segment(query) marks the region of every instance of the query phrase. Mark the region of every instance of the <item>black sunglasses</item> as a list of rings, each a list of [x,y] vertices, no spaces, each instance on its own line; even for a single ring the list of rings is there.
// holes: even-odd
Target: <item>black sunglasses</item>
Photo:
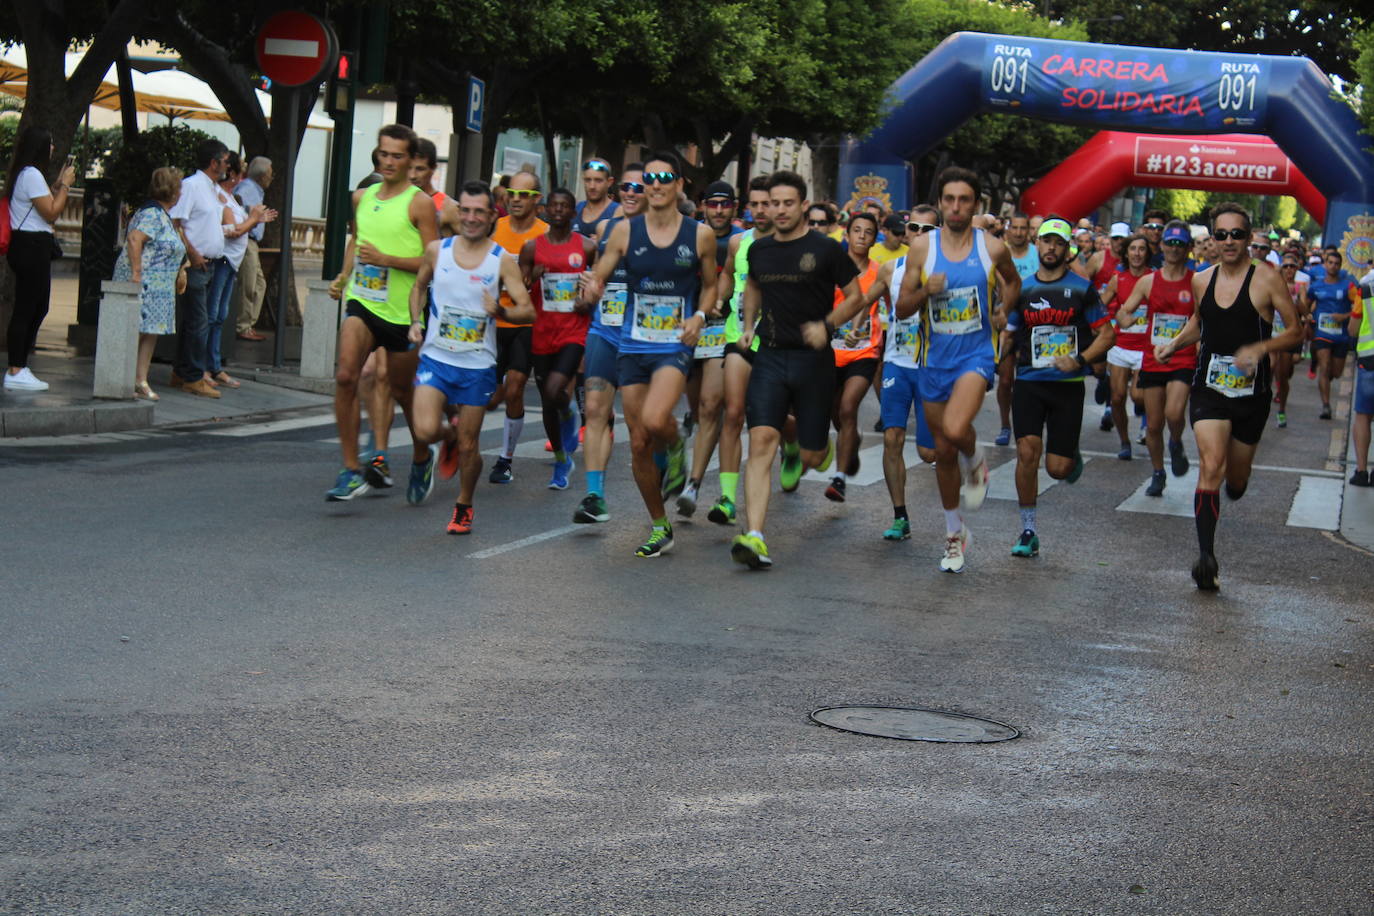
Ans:
[[[644,183],[629,181],[620,182],[619,188],[622,192],[633,193],[643,193],[645,189]]]
[[[1235,240],[1242,240],[1250,237],[1250,231],[1245,229],[1238,228],[1234,228],[1229,230],[1221,229],[1213,230],[1212,237],[1217,241],[1224,241],[1228,239]]]
[[[819,220],[808,220],[808,225],[812,227],[820,227],[833,224],[833,221]]]
[[[589,160],[583,163],[582,170],[595,170],[610,173],[611,170],[608,164],[600,160]]]

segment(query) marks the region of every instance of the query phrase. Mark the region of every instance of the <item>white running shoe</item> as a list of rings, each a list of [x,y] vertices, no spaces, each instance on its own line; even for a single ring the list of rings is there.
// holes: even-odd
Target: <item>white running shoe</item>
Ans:
[[[7,372],[4,377],[3,388],[7,390],[36,391],[44,391],[49,389],[49,385],[35,377],[29,368],[25,367],[18,372],[11,374]]]
[[[971,535],[966,527],[961,527],[960,533],[946,536],[944,553],[940,562],[940,569],[947,572],[960,573],[965,569],[965,553],[971,541]]]
[[[975,511],[982,507],[985,500],[989,483],[989,472],[985,455],[980,450],[978,463],[969,468],[962,483],[960,494],[964,510]]]

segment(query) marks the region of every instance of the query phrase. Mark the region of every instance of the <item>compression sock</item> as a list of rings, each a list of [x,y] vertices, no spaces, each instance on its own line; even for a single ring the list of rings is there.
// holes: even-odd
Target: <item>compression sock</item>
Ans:
[[[1034,532],[1036,529],[1036,506],[1021,506],[1019,510],[1023,530],[1028,530]]]
[[[963,524],[961,516],[958,510],[944,510],[947,535],[956,535],[962,530]]]
[[[905,505],[893,506],[893,513],[894,519],[908,520],[907,510]]]
[[[556,449],[553,454],[556,462],[563,463],[567,461],[567,452],[563,449]]]
[[[604,482],[605,470],[598,471],[587,471],[586,476],[587,476],[588,490],[589,494],[600,496],[604,496]]]
[[[500,457],[508,460],[513,458],[513,454],[523,429],[524,416],[514,419],[507,417],[504,422],[503,448]]]
[[[721,472],[719,476],[722,496],[728,499],[732,502],[736,501],[737,488],[740,474],[737,472]]]
[[[1204,555],[1213,556],[1215,532],[1219,514],[1219,491],[1196,489],[1194,499],[1195,520],[1200,551]]]

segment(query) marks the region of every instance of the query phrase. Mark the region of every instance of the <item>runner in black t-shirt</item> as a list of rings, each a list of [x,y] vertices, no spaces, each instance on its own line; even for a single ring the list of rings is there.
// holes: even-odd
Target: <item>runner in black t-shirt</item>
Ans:
[[[775,230],[772,236],[754,241],[749,252],[749,273],[743,301],[741,349],[748,350],[756,333],[760,340],[749,384],[746,409],[751,441],[745,479],[749,530],[733,539],[732,558],[754,569],[772,566],[762,533],[769,499],[772,464],[789,412],[795,415],[802,468],[829,469],[835,447],[828,436],[835,385],[835,362],[829,343],[835,329],[854,317],[864,305],[855,265],[837,242],[811,230],[804,219],[809,205],[805,180],[793,173],[780,170],[769,179],[769,192]],[[843,289],[845,300],[833,309],[835,288]]]

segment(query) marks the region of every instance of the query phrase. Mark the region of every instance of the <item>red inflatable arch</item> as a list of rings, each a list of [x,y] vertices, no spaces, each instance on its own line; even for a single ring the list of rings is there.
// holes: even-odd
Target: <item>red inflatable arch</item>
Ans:
[[[1074,220],[1090,213],[1126,186],[1146,186],[1292,196],[1319,223],[1324,223],[1328,201],[1269,138],[1251,134],[1177,135],[1101,131],[1021,195],[1021,209],[1028,214],[1057,213]]]

